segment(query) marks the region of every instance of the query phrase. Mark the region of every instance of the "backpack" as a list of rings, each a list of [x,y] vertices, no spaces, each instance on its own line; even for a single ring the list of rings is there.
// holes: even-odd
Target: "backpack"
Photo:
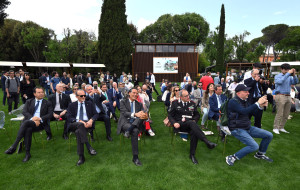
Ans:
[[[231,99],[227,99],[221,106],[220,109],[219,113],[220,111],[220,121],[222,126],[228,126],[228,104]],[[235,99],[233,98],[232,98],[233,100]]]
[[[8,88],[9,90],[10,84],[10,80],[12,79],[5,79],[9,81],[7,81],[8,83],[7,87],[4,88]],[[17,85],[20,86],[19,80],[16,78],[15,78]]]

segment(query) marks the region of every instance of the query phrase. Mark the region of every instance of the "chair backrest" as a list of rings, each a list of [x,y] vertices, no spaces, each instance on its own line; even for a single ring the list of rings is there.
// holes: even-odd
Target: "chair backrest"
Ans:
[[[5,123],[5,115],[4,111],[0,111],[0,129],[4,127]]]
[[[12,114],[13,114],[19,117],[19,116],[23,116],[22,111],[23,113],[23,109],[25,105],[26,104],[22,104],[20,107],[14,110],[12,110]]]

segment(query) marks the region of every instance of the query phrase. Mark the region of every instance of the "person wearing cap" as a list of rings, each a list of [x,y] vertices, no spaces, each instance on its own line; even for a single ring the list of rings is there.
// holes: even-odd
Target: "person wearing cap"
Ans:
[[[244,76],[243,81],[243,82],[247,79],[252,77],[251,72],[253,71],[251,70],[249,71],[247,71]],[[262,67],[263,66],[259,63],[254,63],[253,65],[253,69],[258,69],[259,71]],[[260,74],[262,74],[261,72]]]
[[[258,152],[253,156],[256,158],[265,160],[269,162],[273,162],[274,161],[265,155],[267,150],[268,146],[271,141],[273,137],[272,133],[263,129],[251,126],[251,121],[248,117],[258,111],[263,109],[263,107],[268,105],[267,98],[264,96],[259,98],[257,102],[251,105],[247,101],[248,96],[250,88],[243,84],[239,84],[235,89],[236,93],[236,97],[232,98],[228,103],[228,126],[232,136],[236,137],[239,140],[246,145],[246,146],[234,154],[226,157],[226,162],[229,166],[233,166],[235,161],[241,159],[248,154],[258,150]],[[263,138],[259,146],[253,138]]]
[[[290,97],[291,85],[296,85],[299,81],[296,75],[296,71],[293,67],[292,70],[290,66],[287,62],[281,65],[281,73],[275,76],[275,96],[276,108],[277,112],[274,121],[273,131],[276,135],[281,133],[279,132],[290,133],[284,129],[284,126],[287,120],[290,113],[291,103],[291,95]]]

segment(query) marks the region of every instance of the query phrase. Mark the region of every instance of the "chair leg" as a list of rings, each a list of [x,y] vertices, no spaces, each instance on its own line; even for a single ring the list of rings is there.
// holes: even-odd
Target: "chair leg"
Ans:
[[[70,132],[69,135],[69,144],[68,142],[69,146],[69,153],[71,149],[71,136],[72,132]]]
[[[225,135],[224,143],[223,154],[224,155],[226,151],[226,147],[227,135]]]
[[[43,133],[41,132],[40,131],[41,136],[42,148],[45,149],[44,141],[43,137]]]

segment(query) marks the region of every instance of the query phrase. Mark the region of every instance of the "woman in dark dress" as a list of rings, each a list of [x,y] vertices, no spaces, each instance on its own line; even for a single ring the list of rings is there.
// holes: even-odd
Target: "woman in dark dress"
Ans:
[[[21,83],[20,84],[20,92],[21,90],[22,100],[23,104],[25,104],[26,100],[33,98],[34,98],[33,91],[33,90],[36,86],[34,81],[32,80],[31,79],[28,73],[27,74],[26,72],[25,77]]]

